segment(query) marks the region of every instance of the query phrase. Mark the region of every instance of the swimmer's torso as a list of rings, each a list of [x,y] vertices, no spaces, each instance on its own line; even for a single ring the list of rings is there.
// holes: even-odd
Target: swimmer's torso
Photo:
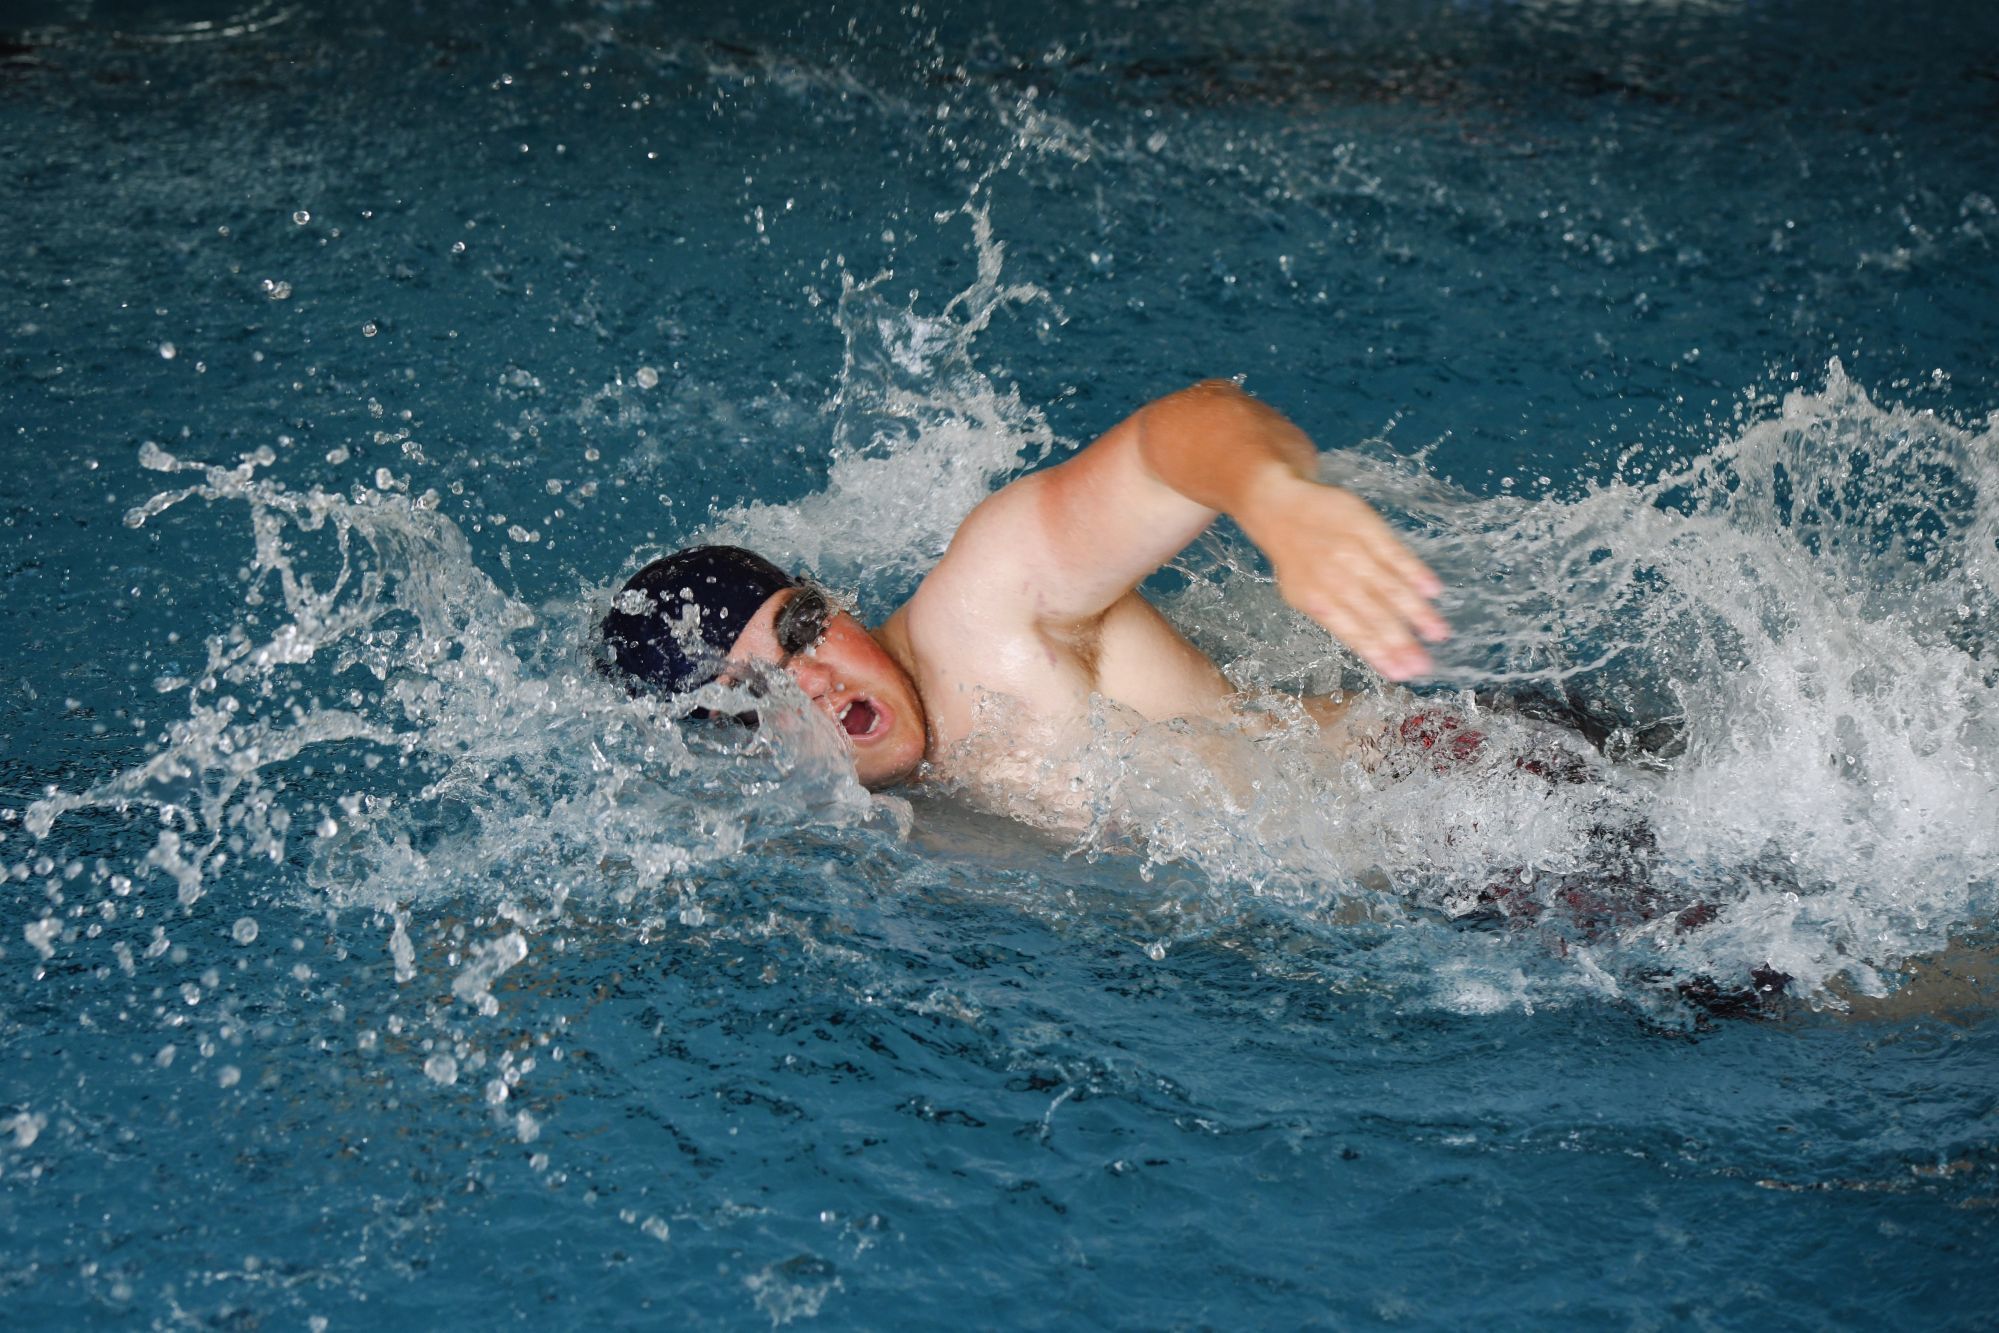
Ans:
[[[1220,670],[1135,592],[1120,599],[1087,634],[1048,633],[1033,627],[999,629],[979,617],[977,598],[927,597],[928,584],[878,632],[885,643],[908,663],[927,712],[931,776],[963,788],[985,805],[1003,807],[1020,818],[1023,802],[1041,808],[1040,822],[1073,823],[1075,757],[1109,714],[1144,723],[1180,718],[1232,721],[1235,691]]]

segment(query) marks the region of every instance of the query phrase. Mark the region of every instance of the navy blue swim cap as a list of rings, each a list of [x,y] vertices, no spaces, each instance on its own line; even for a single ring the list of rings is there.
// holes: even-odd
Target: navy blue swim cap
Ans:
[[[647,564],[624,584],[599,626],[603,645],[608,651],[599,663],[609,674],[622,675],[630,686],[671,694],[692,689],[716,677],[724,657],[758,609],[774,592],[797,586],[799,582],[759,555],[737,546],[690,547]]]

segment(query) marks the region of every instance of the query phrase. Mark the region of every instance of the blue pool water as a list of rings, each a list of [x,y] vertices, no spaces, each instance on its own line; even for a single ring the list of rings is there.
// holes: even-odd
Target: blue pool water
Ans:
[[[16,0],[0,12],[0,836],[0,1293],[10,1326],[1985,1328],[1999,1249],[1999,1031],[1991,979],[1999,874],[1999,19],[1982,5],[1795,2],[815,5]],[[749,539],[884,613],[909,591],[967,508],[1011,475],[1065,455],[1152,395],[1228,374],[1294,415],[1445,575],[1457,636],[1417,698],[1381,685],[1282,609],[1243,538],[1225,524],[1153,583],[1155,599],[1270,710],[1300,690],[1352,689],[1384,730],[1422,709],[1471,708],[1488,738],[1474,763],[1345,772],[1284,728],[1263,742],[1110,726],[1087,757],[1094,822],[1050,835],[931,789],[870,798],[804,710],[776,711],[758,743],[679,726],[593,677],[581,644],[609,589],[642,559],[701,536]]]

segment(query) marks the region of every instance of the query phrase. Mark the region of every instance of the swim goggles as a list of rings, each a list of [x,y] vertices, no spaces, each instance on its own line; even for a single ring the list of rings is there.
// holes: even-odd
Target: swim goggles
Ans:
[[[777,612],[773,622],[773,633],[781,653],[777,666],[788,666],[795,657],[813,652],[823,641],[833,618],[840,612],[826,589],[805,580]]]

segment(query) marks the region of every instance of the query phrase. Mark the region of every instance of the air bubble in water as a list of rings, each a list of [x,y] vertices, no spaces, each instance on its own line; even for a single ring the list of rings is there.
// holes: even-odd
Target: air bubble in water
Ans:
[[[237,919],[232,925],[231,936],[237,944],[247,946],[256,940],[259,930],[258,924],[254,918],[246,915]]]
[[[158,350],[161,357],[166,360],[173,360],[177,355],[177,347],[170,341],[160,343]]]
[[[302,226],[308,224],[311,220],[311,213],[307,210],[301,209],[296,211],[292,215],[292,219],[295,224]]]
[[[366,338],[372,338],[376,336],[379,331],[377,324],[371,320],[363,324],[361,328],[362,335]]]
[[[241,1072],[239,1068],[233,1065],[225,1065],[218,1071],[217,1080],[219,1086],[226,1089],[237,1085],[241,1079]]]
[[[456,1082],[458,1075],[457,1061],[449,1054],[439,1053],[431,1056],[426,1060],[423,1067],[426,1075],[440,1085],[449,1085]]]
[[[658,372],[650,366],[642,366],[635,372],[635,380],[642,388],[650,390],[656,387],[659,382]]]

